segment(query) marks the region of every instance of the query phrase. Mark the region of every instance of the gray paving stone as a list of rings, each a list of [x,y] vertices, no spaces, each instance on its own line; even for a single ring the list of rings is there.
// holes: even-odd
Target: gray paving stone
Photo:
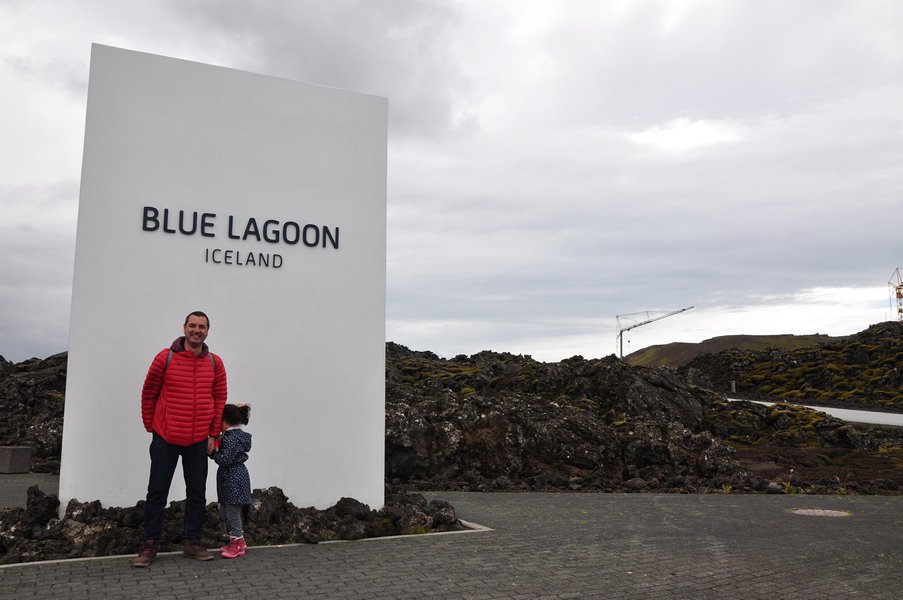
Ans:
[[[133,569],[130,557],[0,567],[0,598],[152,598],[156,600],[205,597],[227,586],[234,597],[360,599],[387,598],[489,599],[590,598],[722,599],[727,598],[903,598],[903,497],[821,496],[658,495],[646,494],[433,493],[427,496],[450,501],[462,519],[490,527],[491,531],[272,548],[253,547],[245,557],[236,560],[188,561],[177,554],[161,555],[150,569]],[[804,516],[790,512],[798,507],[849,511],[852,516],[840,518]]]

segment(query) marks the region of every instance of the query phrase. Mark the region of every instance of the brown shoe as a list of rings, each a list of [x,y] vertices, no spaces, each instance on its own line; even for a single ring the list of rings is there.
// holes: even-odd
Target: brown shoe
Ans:
[[[149,567],[155,559],[157,552],[156,546],[154,540],[148,540],[140,543],[138,556],[133,561],[133,567]]]
[[[211,560],[214,558],[212,554],[207,551],[202,544],[195,542],[185,542],[183,549],[183,556],[187,558],[192,558],[197,560],[206,561]]]

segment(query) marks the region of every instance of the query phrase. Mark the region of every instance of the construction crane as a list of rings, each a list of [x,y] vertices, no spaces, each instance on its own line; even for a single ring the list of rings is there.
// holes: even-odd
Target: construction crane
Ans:
[[[651,318],[649,318],[649,312],[631,313],[623,315],[616,315],[618,327],[617,339],[618,339],[620,347],[620,358],[623,359],[623,334],[627,331],[677,314],[682,313],[694,308],[694,306],[688,307],[672,311],[666,314]],[[647,318],[646,320],[632,325],[628,327],[621,327],[621,318],[641,314],[645,314]]]
[[[897,267],[888,283],[890,289],[891,303],[891,307],[893,308],[895,302],[898,321],[903,322],[903,273],[901,273],[902,267]]]

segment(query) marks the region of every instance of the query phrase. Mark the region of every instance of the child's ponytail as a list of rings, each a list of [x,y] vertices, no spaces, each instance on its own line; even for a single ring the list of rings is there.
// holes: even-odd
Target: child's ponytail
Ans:
[[[248,404],[243,403],[239,403],[237,406],[239,410],[242,417],[242,424],[247,425],[249,421],[249,417],[251,408]]]
[[[222,419],[233,425],[247,425],[249,421],[250,410],[250,406],[244,403],[236,404],[227,404],[224,406]]]

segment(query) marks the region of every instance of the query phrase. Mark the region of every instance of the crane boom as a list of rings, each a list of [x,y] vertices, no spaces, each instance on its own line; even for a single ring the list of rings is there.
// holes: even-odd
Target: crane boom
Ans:
[[[628,315],[617,315],[616,317],[619,327],[617,336],[620,346],[620,358],[623,358],[623,333],[638,327],[687,311],[694,308],[694,306],[691,306],[672,311],[665,314],[657,316],[624,328],[620,327],[620,318]],[[645,313],[648,317],[649,312]],[[642,314],[640,313],[631,313],[634,314]]]

